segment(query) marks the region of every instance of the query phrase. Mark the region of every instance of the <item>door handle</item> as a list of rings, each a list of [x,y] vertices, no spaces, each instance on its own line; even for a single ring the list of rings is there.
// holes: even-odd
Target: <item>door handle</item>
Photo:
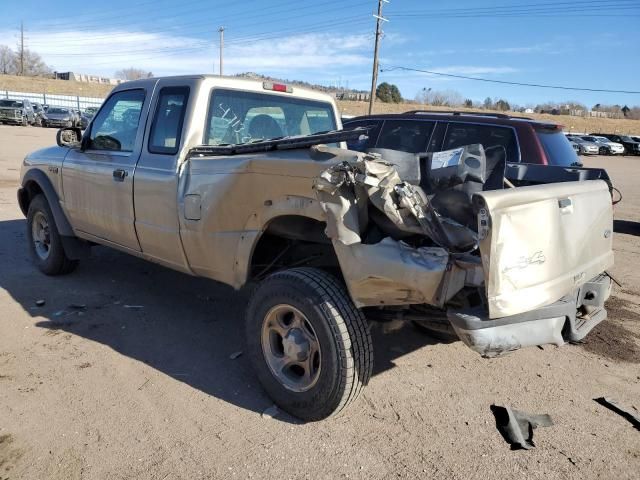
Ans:
[[[122,169],[117,169],[113,171],[113,176],[114,180],[119,181],[123,181],[127,177],[128,173],[126,170]]]

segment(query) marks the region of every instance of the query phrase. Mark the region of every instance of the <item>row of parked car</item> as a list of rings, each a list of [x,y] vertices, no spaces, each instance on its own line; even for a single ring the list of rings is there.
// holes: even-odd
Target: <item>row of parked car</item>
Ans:
[[[640,155],[640,136],[632,136],[613,134],[592,133],[588,135],[578,135],[568,134],[567,137],[576,152],[580,155]]]
[[[31,125],[45,127],[78,127],[84,129],[97,111],[98,107],[89,107],[83,110],[74,109],[67,107],[61,107],[45,105],[25,99],[0,99],[0,123],[5,123],[26,126]]]

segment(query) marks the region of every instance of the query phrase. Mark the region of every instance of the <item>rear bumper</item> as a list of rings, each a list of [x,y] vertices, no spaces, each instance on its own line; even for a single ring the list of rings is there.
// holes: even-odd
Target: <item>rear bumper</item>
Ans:
[[[488,313],[484,307],[447,312],[448,318],[460,339],[473,350],[486,357],[493,357],[516,350],[523,347],[548,344],[562,345],[566,342],[582,340],[598,323],[606,319],[607,313],[604,304],[611,292],[611,279],[607,274],[601,274],[555,303],[527,312],[511,316],[494,319],[488,319]]]

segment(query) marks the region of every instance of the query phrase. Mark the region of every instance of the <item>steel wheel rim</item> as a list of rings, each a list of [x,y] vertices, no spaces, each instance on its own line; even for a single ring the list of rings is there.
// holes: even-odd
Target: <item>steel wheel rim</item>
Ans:
[[[41,212],[36,212],[32,221],[32,238],[34,245],[34,249],[38,257],[43,260],[47,259],[50,253],[50,236],[49,225],[46,216]]]
[[[317,383],[321,368],[321,353],[318,339],[312,325],[301,311],[290,305],[280,304],[273,307],[268,311],[263,320],[261,340],[263,355],[271,373],[287,389],[296,392],[303,392],[309,390]]]

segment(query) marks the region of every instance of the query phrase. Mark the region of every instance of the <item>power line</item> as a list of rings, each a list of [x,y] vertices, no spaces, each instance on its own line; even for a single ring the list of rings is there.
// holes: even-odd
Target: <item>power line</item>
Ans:
[[[540,3],[532,3],[516,5],[496,5],[488,7],[475,7],[432,9],[408,11],[391,15],[397,17],[401,16],[440,15],[454,14],[497,13],[516,13],[520,12],[525,13],[538,10],[546,10],[550,12],[557,12],[561,10],[570,11],[581,10],[587,8],[592,10],[597,9],[626,8],[636,8],[640,6],[636,0],[582,0],[580,1],[548,2]]]
[[[511,85],[553,89],[579,91],[612,93],[635,94],[640,94],[640,91],[619,90],[601,89],[561,86],[553,85],[506,81],[466,76],[413,68],[400,66],[388,66],[380,71],[393,71],[398,70],[423,73],[439,76],[484,82]]]

